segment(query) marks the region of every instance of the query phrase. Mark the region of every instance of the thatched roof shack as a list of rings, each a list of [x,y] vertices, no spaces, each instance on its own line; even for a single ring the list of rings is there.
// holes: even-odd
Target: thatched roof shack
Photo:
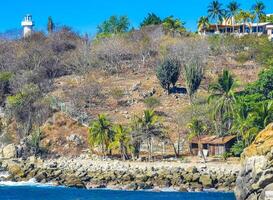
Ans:
[[[190,142],[190,149],[192,154],[194,155],[198,155],[198,145],[200,142],[202,149],[208,150],[208,155],[212,156],[215,155],[221,155],[226,152],[229,151],[232,146],[236,141],[236,136],[223,136],[225,137],[211,136],[205,135],[198,138],[199,137],[194,137]]]

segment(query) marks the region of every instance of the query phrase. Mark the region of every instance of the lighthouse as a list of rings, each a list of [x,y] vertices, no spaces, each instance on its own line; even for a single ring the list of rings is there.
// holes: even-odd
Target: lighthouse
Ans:
[[[34,23],[32,19],[32,15],[28,14],[24,17],[24,19],[21,24],[23,28],[23,36],[26,37],[30,36],[32,32],[34,25]]]

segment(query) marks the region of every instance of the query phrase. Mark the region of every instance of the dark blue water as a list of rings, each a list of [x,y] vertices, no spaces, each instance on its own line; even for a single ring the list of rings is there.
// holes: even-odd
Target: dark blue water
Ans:
[[[76,189],[60,187],[48,187],[26,186],[0,186],[0,199],[3,200],[147,200],[186,200],[235,200],[234,193],[219,193],[213,192],[191,193],[165,192],[147,192],[139,191],[135,192],[131,191],[124,191],[102,190],[90,190]]]

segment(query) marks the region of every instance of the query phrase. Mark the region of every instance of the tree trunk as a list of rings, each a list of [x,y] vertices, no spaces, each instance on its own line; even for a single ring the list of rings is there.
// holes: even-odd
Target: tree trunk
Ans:
[[[206,159],[203,152],[203,147],[201,141],[200,136],[198,136],[198,151],[200,152],[202,159],[203,157],[204,163],[206,163]]]
[[[170,84],[167,84],[167,90],[169,96],[170,93]]]

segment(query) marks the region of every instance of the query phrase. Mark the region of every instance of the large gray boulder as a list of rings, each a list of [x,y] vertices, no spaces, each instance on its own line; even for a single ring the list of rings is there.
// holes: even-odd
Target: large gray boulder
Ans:
[[[2,154],[3,158],[9,159],[12,158],[17,158],[17,149],[15,145],[14,144],[10,144],[6,146],[2,149]]]

